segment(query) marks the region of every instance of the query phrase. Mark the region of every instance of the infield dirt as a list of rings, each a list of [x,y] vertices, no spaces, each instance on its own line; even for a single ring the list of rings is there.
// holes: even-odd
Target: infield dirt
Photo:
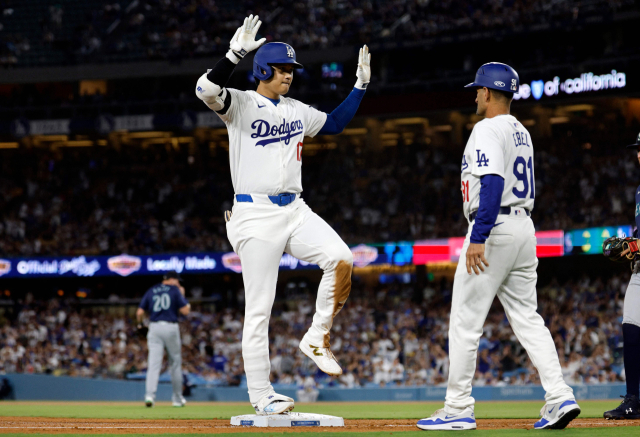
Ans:
[[[415,420],[345,420],[345,427],[327,428],[260,428],[231,426],[228,420],[219,419],[205,420],[161,420],[83,419],[30,417],[1,417],[0,422],[0,434],[12,433],[31,434],[162,434],[198,433],[209,434],[257,432],[299,432],[304,429],[327,433],[336,432],[404,431],[417,430]],[[532,429],[535,419],[478,419],[478,429]],[[640,426],[640,420],[618,421],[609,421],[602,419],[576,419],[571,423],[570,428],[607,428],[633,426]]]

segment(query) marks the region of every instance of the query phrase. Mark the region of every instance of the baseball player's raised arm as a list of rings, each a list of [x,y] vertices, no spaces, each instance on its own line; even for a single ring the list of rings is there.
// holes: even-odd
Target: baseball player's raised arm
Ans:
[[[211,109],[222,115],[226,115],[232,104],[232,94],[225,87],[236,66],[243,58],[246,54],[262,45],[266,40],[264,37],[256,42],[255,37],[261,25],[258,16],[249,15],[245,20],[242,26],[237,29],[230,43],[230,48],[225,57],[216,64],[213,69],[209,70],[199,78],[196,87],[196,95]]]
[[[363,97],[370,80],[371,76],[370,62],[371,56],[366,45],[360,49],[359,56],[357,74],[357,81],[353,89],[349,95],[335,110],[328,114],[324,123],[318,134],[325,135],[332,135],[341,133],[354,116]]]

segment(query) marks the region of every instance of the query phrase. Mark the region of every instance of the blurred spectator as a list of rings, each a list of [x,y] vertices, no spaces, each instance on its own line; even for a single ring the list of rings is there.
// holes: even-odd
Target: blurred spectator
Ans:
[[[418,305],[411,303],[412,287],[400,285],[379,285],[373,288],[356,286],[348,303],[335,321],[331,345],[345,372],[339,378],[330,377],[319,371],[313,362],[298,352],[298,342],[311,322],[311,315],[303,308],[313,298],[308,288],[277,300],[271,321],[270,340],[273,384],[295,385],[310,399],[317,395],[317,388],[331,386],[353,387],[430,385],[446,386],[448,371],[447,341],[450,298],[451,283],[443,280],[431,285],[437,290],[435,297]],[[131,318],[117,316],[101,307],[79,312],[61,301],[25,303],[13,322],[0,327],[0,372],[47,373],[58,375],[123,378],[128,374],[145,370],[147,357],[146,344],[132,336],[136,325]],[[565,380],[572,384],[598,384],[625,380],[620,353],[614,353],[621,338],[622,297],[629,274],[589,281],[585,278],[571,280],[561,285],[554,281],[538,290],[539,309],[556,341]],[[244,384],[241,350],[242,312],[228,309],[211,314],[195,311],[180,325],[184,339],[183,366],[196,384],[215,386],[235,386]],[[540,384],[539,376],[515,337],[497,301],[488,316],[477,362],[475,385]]]

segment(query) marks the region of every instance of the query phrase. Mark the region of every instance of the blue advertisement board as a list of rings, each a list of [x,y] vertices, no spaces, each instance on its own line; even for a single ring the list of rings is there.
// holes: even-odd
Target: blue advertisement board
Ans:
[[[240,258],[233,252],[212,252],[204,253],[163,254],[146,256],[137,256],[125,254],[114,256],[85,256],[12,258],[0,259],[0,278],[69,277],[118,276],[143,275],[159,275],[169,271],[176,271],[182,274],[209,273],[241,273],[242,269]],[[406,251],[391,250],[391,246],[380,248],[364,245],[359,245],[351,248],[354,258],[354,267],[364,267],[370,264],[386,263],[389,258],[397,262],[401,259],[411,261]],[[283,254],[280,263],[280,270],[320,269],[317,265],[300,260],[288,254]]]

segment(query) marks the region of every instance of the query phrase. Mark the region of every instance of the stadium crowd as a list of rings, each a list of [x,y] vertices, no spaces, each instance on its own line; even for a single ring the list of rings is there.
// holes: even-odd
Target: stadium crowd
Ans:
[[[143,147],[121,147],[63,148],[59,149],[27,148],[3,151],[7,157],[0,164],[0,253],[11,256],[185,252],[230,251],[222,213],[230,208],[233,195],[227,153],[221,148],[213,156],[205,145],[198,154],[187,148],[177,150],[161,146]],[[343,144],[337,149],[325,150],[304,157],[303,198],[322,217],[330,223],[348,244],[450,237],[465,235],[468,224],[462,213],[459,188],[459,164],[462,147],[427,145],[425,135],[416,134],[413,142],[371,151],[366,144]],[[625,153],[623,146],[636,136],[639,126],[626,127],[615,119],[612,123],[558,128],[552,138],[535,139],[536,201],[533,217],[537,230],[566,229],[593,226],[631,224],[638,170],[633,153]]]
[[[357,282],[346,306],[336,318],[332,332],[332,348],[345,372],[338,378],[328,377],[298,351],[297,344],[310,325],[314,306],[315,286],[305,283],[290,283],[276,301],[270,324],[272,378],[274,383],[319,386],[342,386],[347,387],[396,385],[405,386],[446,384],[448,369],[448,322],[452,284],[444,279],[426,284],[421,303],[413,303],[414,284],[395,284],[367,286]],[[104,307],[79,310],[61,300],[37,302],[28,298],[17,307],[12,320],[0,320],[0,372],[50,373],[57,375],[123,378],[145,371],[147,357],[146,342],[134,336],[135,326],[133,317],[119,316]],[[538,290],[539,309],[552,333],[561,360],[564,378],[571,384],[595,384],[625,380],[621,362],[621,325],[622,303],[630,273],[592,280],[585,276],[560,284],[555,280]],[[199,385],[239,386],[245,384],[241,354],[242,313],[234,309],[225,309],[213,312],[199,310],[197,306],[181,325],[183,348],[183,370],[189,374],[192,382]],[[513,333],[497,300],[488,317],[479,349],[475,385],[539,384],[539,377]],[[238,301],[242,308],[243,296],[239,290]]]
[[[263,3],[202,0],[147,0],[132,2],[117,0],[95,0],[82,2],[33,0],[32,10],[27,11],[19,1],[8,0],[0,12],[0,65],[12,66],[20,63],[32,47],[37,51],[30,63],[91,62],[154,59],[178,59],[224,53],[227,49],[229,39],[248,13],[259,14],[265,24],[260,34],[270,41],[287,41],[299,49],[323,49],[341,46],[423,40],[436,36],[496,30],[515,32],[542,30],[549,27],[600,22],[620,13],[637,8],[632,0],[556,1],[552,0],[492,1],[472,0],[437,2],[418,0],[387,1],[373,0],[307,1],[294,3],[278,0]]]

